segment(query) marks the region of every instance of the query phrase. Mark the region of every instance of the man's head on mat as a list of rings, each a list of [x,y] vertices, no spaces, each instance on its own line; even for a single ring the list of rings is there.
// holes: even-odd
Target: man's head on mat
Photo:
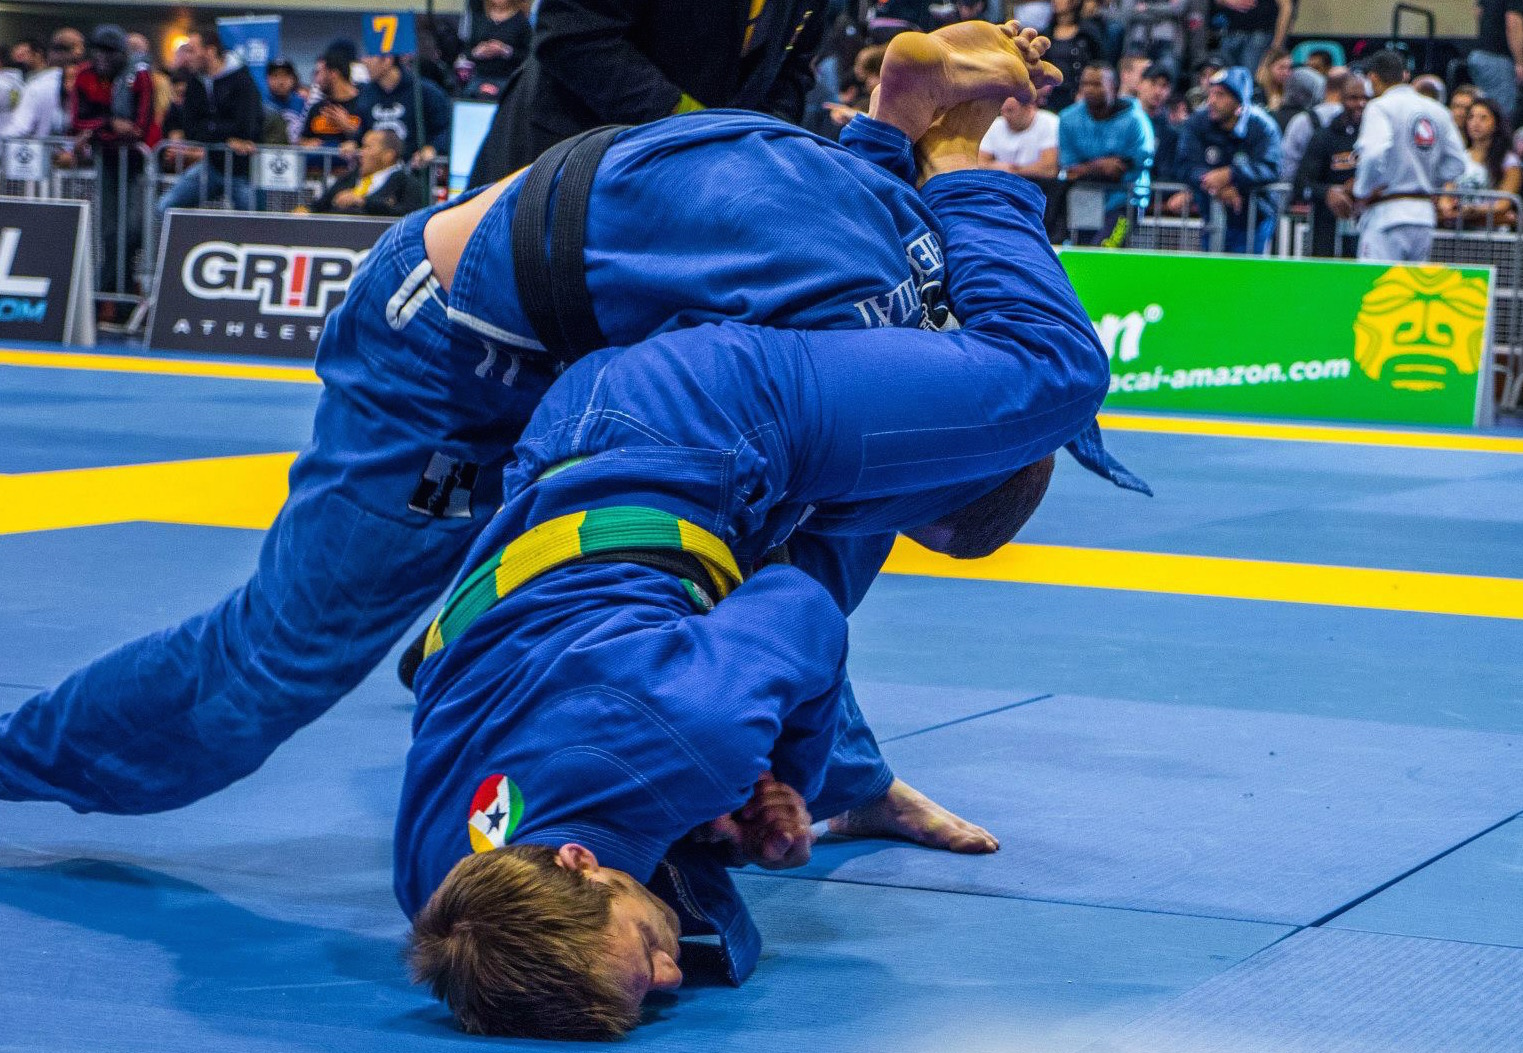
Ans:
[[[680,985],[678,920],[674,912],[627,873],[599,865],[593,852],[575,843],[556,848],[525,843],[461,859],[414,920],[408,955],[415,978],[449,1006],[463,1029],[474,1034],[571,1039],[601,1039],[619,1036],[636,1026],[642,1000],[650,990],[672,990]]]
[[[1055,466],[1055,455],[1050,455],[1021,469],[990,492],[972,503],[925,526],[904,531],[907,536],[934,551],[959,559],[976,559],[990,555],[1009,542],[1029,520],[1045,495]]]

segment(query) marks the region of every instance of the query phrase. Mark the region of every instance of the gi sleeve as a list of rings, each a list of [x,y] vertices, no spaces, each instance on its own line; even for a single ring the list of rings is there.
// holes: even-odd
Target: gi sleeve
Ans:
[[[1394,144],[1394,130],[1389,116],[1381,106],[1369,105],[1365,110],[1355,148],[1358,156],[1353,196],[1360,199],[1367,199],[1388,183],[1387,167],[1390,153]]]
[[[944,228],[949,293],[963,327],[943,333],[903,329],[796,333],[815,383],[785,396],[798,402],[781,407],[783,419],[798,423],[789,444],[795,456],[789,490],[798,500],[829,502],[939,493],[954,500],[956,485],[1002,479],[1064,445],[1092,423],[1109,384],[1108,362],[1088,317],[1049,244],[1042,223],[1044,202],[1040,189],[1020,177],[989,171],[962,171],[934,177],[921,194]],[[926,523],[953,509],[911,508],[912,501],[874,516],[811,519],[816,532],[864,534]]]
[[[663,716],[677,725],[733,799],[715,801],[698,809],[707,820],[749,800],[756,777],[768,770],[808,800],[820,795],[826,764],[838,733],[847,636],[846,619],[825,589],[795,567],[771,566],[761,569],[705,615],[685,616],[676,627],[680,637],[663,641],[651,660],[635,663],[643,679],[638,693],[659,703]]]
[[[843,130],[838,141],[839,145],[862,159],[878,166],[911,186],[916,184],[918,175],[912,144],[903,130],[860,113],[852,119]]]

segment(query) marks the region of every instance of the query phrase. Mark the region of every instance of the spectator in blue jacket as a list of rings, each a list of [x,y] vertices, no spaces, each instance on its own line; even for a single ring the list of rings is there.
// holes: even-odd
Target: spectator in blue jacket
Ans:
[[[375,55],[362,58],[370,79],[356,99],[360,120],[359,137],[374,129],[389,130],[398,134],[413,165],[423,165],[435,157],[448,154],[451,122],[451,107],[448,97],[436,84],[419,78],[402,67],[397,55]]]
[[[1280,131],[1267,112],[1251,103],[1253,80],[1247,68],[1237,66],[1218,72],[1209,82],[1205,106],[1192,114],[1182,127],[1175,172],[1194,189],[1195,202],[1203,215],[1209,215],[1211,200],[1221,203],[1225,215],[1224,248],[1226,252],[1262,254],[1273,232],[1277,208],[1267,188],[1278,178],[1281,147]],[[1253,221],[1251,248],[1249,240],[1250,215]]]
[[[1152,123],[1134,98],[1118,98],[1116,70],[1106,63],[1089,63],[1080,76],[1078,101],[1065,108],[1059,115],[1060,177],[1073,182],[1097,182],[1121,184],[1122,188],[1106,194],[1104,223],[1098,242],[1115,247],[1124,241],[1127,229],[1125,212],[1129,199],[1139,206],[1146,206],[1155,147]]]

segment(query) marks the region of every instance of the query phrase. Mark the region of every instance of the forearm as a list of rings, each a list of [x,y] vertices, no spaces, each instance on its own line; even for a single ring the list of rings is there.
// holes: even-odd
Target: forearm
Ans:
[[[1279,0],[1279,7],[1274,35],[1271,45],[1274,48],[1283,48],[1294,16],[1294,8],[1292,0]]]
[[[1505,30],[1508,47],[1515,65],[1523,65],[1523,16],[1515,12],[1507,12],[1505,16]]]

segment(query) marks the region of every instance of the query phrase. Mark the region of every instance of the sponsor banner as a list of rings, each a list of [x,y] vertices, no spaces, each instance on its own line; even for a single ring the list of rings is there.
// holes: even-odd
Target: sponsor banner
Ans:
[[[161,238],[155,303],[149,326],[149,346],[162,350],[264,355],[312,359],[326,316],[342,301],[353,276],[390,220],[171,209]]]
[[[0,198],[0,340],[93,344],[93,273],[88,203],[77,201],[37,201],[28,199]]]
[[[1489,363],[1491,269],[1396,265],[1234,256],[1064,250],[1061,259],[1109,356],[1113,376],[1106,407],[1425,425],[1471,426],[1479,422]]]
[[[269,94],[266,79],[266,67],[269,62],[281,56],[280,40],[281,16],[218,17],[216,24],[225,49],[237,55],[253,76],[263,96],[268,100]]]

